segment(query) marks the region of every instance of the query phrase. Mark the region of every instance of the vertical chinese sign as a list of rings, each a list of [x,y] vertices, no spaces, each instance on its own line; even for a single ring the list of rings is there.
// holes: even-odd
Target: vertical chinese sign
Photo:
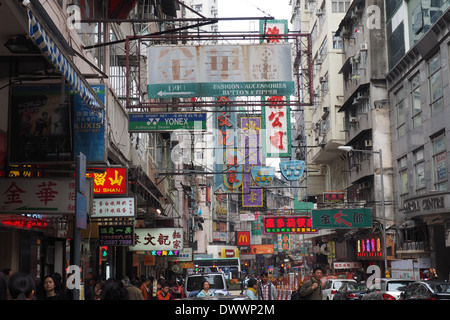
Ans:
[[[238,152],[236,138],[235,113],[226,111],[226,109],[222,107],[222,112],[218,113],[217,120],[217,124],[216,139],[217,143],[216,148],[216,154],[217,164],[219,164],[218,171],[225,172],[222,176],[222,183],[226,192],[236,190],[241,187],[243,178],[242,171],[242,157],[241,152]],[[225,96],[220,98],[228,100]],[[220,181],[217,185],[221,185]]]
[[[261,166],[262,160],[261,135],[261,117],[241,117],[240,122],[242,132],[241,146],[241,150],[243,150],[243,172],[244,172],[242,188],[242,207],[246,208],[251,207],[263,207],[263,188],[256,188],[256,185],[253,180],[250,172],[252,167],[257,166]]]
[[[262,126],[264,134],[263,141],[263,149],[265,157],[291,157],[291,132],[290,111],[290,107],[286,103],[286,98],[282,96],[272,96],[270,97],[264,97],[266,104],[262,109],[262,116],[263,122]]]
[[[290,106],[286,105],[289,98],[286,96],[275,95],[262,97],[265,104],[262,109],[263,127],[264,136],[263,137],[263,151],[265,157],[291,157],[291,141]],[[288,20],[274,20],[266,21],[260,20],[260,34],[267,35],[263,38],[269,43],[281,43],[289,41],[286,37],[280,36],[288,33]]]

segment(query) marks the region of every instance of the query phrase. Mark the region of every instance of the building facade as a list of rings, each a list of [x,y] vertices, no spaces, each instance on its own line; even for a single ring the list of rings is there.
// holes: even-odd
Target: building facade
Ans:
[[[449,42],[450,38],[449,19],[449,3],[445,1],[392,1],[387,8],[387,24],[389,63],[389,71],[386,78],[389,97],[391,126],[395,208],[395,215],[398,221],[396,251],[398,258],[422,261],[425,267],[435,267],[441,279],[448,279],[450,274],[449,239],[448,151],[449,147],[448,129],[449,109]]]

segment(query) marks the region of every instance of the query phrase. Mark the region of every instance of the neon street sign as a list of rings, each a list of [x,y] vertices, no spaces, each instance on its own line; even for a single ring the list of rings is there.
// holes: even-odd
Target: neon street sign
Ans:
[[[289,233],[296,234],[315,234],[319,231],[312,227],[312,221],[310,216],[270,216],[268,217],[264,217],[264,232],[267,234]]]

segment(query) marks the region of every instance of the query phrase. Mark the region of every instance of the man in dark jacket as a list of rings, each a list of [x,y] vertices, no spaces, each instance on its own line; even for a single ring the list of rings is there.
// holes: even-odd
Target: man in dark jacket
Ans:
[[[322,300],[322,285],[321,280],[320,280],[323,274],[323,270],[319,267],[317,267],[313,269],[313,273],[312,277],[303,284],[299,292],[300,296],[307,300]]]

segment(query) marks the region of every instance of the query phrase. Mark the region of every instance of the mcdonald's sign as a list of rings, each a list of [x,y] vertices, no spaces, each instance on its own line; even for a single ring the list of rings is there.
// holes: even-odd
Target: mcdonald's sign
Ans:
[[[236,233],[237,245],[240,246],[249,246],[250,244],[250,231],[237,231]]]

